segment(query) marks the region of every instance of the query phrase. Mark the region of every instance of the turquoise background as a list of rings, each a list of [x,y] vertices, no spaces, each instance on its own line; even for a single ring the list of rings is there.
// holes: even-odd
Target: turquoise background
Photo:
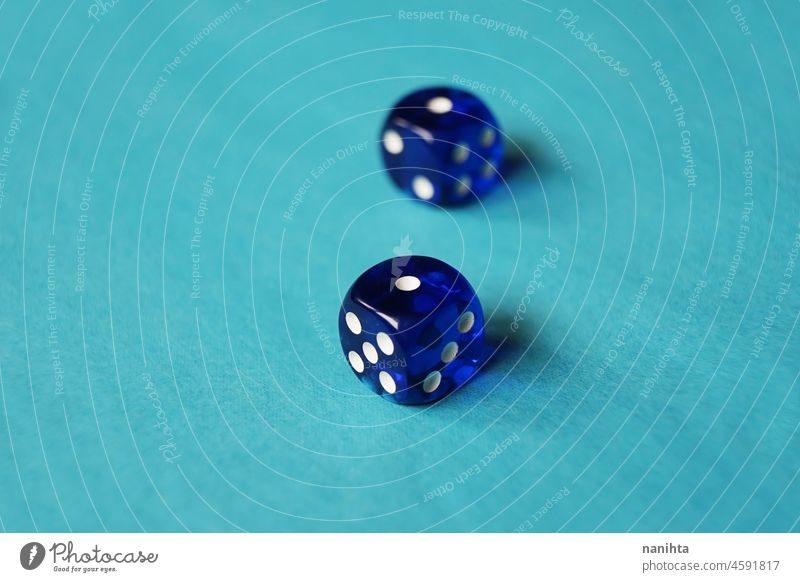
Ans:
[[[794,263],[800,243],[799,112],[797,2],[572,2],[566,7],[548,2],[247,2],[222,2],[0,2],[0,137],[6,156],[0,168],[0,401],[0,527],[9,531],[399,531],[796,531],[800,528],[799,269]],[[359,272],[401,250],[436,256],[459,268],[476,287],[500,350],[485,373],[451,398],[424,408],[393,406],[358,383],[339,353],[336,322],[340,298]],[[511,156],[506,185],[478,204],[446,210],[410,200],[392,187],[381,166],[377,132],[389,106],[410,89],[462,80],[472,81],[500,121]],[[415,21],[406,12],[441,9],[439,20]],[[600,58],[607,55],[625,68],[616,71]]]

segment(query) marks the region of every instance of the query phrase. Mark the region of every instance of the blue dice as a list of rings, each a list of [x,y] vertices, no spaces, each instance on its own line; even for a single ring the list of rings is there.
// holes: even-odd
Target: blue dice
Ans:
[[[339,332],[343,351],[354,373],[376,393],[393,402],[401,404],[423,404],[438,400],[458,389],[474,376],[486,356],[483,313],[479,300],[470,284],[456,269],[437,259],[423,256],[400,256],[380,262],[360,275],[347,292],[343,300],[339,318]]]
[[[481,196],[498,184],[504,147],[498,123],[488,107],[477,97],[469,92],[454,88],[438,87],[420,90],[407,95],[392,108],[381,130],[381,146],[384,163],[390,177],[399,188],[417,198],[439,204],[458,204]]]

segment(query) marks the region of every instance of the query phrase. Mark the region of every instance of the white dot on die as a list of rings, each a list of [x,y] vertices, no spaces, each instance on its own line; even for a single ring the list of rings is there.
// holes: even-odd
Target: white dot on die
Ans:
[[[494,143],[496,136],[494,130],[490,128],[486,128],[482,133],[480,140],[483,147],[490,147]]]
[[[346,312],[345,318],[346,324],[350,331],[356,335],[360,334],[362,330],[362,326],[360,321],[354,312]]]
[[[487,178],[492,176],[494,174],[495,170],[491,163],[487,162],[486,162],[482,169],[482,175]]]
[[[423,391],[426,393],[431,393],[436,390],[439,386],[441,382],[441,372],[435,371],[427,375],[423,383]]]
[[[468,144],[461,142],[454,147],[452,155],[453,161],[459,164],[464,163],[468,158],[470,153]]]
[[[378,359],[378,355],[377,351],[373,345],[369,342],[364,342],[362,346],[362,350],[365,356],[369,362],[373,364],[377,363]]]
[[[474,324],[475,320],[475,315],[470,311],[466,311],[468,312],[463,313],[459,319],[457,325],[458,331],[461,333],[465,333],[469,332],[472,328]]]
[[[427,104],[428,109],[433,113],[439,114],[443,114],[448,112],[452,110],[453,104],[451,100],[447,97],[439,96],[440,97],[435,97],[429,100]]]
[[[383,353],[387,355],[391,355],[394,351],[394,346],[392,340],[389,335],[383,332],[379,332],[376,337],[376,339],[378,346]]]
[[[456,186],[456,191],[459,195],[463,196],[467,194],[471,187],[472,182],[470,176],[465,175],[460,178]]]
[[[441,358],[442,362],[447,363],[451,362],[456,356],[458,351],[458,344],[453,341],[445,345],[443,349],[441,354]]]
[[[389,373],[385,371],[381,371],[379,375],[379,381],[381,385],[387,393],[394,394],[396,390],[396,384],[393,378]]]
[[[387,130],[383,135],[383,144],[385,149],[390,153],[396,155],[401,153],[405,147],[401,136],[395,130]]]
[[[396,279],[395,285],[399,290],[404,291],[411,291],[415,290],[420,287],[421,283],[420,279],[414,276],[404,276]]]
[[[412,189],[418,197],[424,200],[428,200],[432,198],[434,194],[434,186],[428,178],[424,176],[416,176],[412,182]]]
[[[355,371],[360,373],[364,371],[365,368],[364,363],[360,356],[354,351],[350,351],[348,354],[348,358],[351,365]]]

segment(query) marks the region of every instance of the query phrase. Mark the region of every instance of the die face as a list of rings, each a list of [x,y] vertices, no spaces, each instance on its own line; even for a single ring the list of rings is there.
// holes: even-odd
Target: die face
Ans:
[[[403,347],[398,341],[398,337],[382,317],[364,306],[346,298],[340,311],[339,324],[340,339],[345,358],[357,377],[367,384],[374,392],[392,399],[395,393],[401,400],[407,387],[406,360]]]
[[[439,260],[420,256],[394,257],[375,265],[358,278],[345,296],[340,314],[340,335],[344,352],[357,376],[368,384],[376,393],[397,403],[418,404],[433,402],[459,388],[475,374],[485,357],[482,307],[471,286],[458,271]]]
[[[381,134],[382,155],[390,177],[398,187],[415,197],[439,204],[459,204],[484,194],[497,185],[504,151],[497,121],[486,105],[473,94],[459,89],[443,87],[436,87],[413,92],[402,99],[393,107],[383,126]]]

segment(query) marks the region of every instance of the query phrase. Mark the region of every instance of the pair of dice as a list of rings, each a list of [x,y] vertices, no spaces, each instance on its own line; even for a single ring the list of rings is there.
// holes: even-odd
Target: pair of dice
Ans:
[[[402,256],[386,260],[370,268],[356,280],[345,295],[339,315],[340,339],[345,356],[356,375],[378,394],[398,404],[423,404],[438,400],[464,385],[480,368],[486,357],[483,311],[474,290],[460,272],[438,259],[421,256]],[[468,92],[452,88],[433,88],[417,91],[405,97],[393,107],[382,129],[381,144],[387,172],[397,186],[416,198],[436,204],[455,205],[483,195],[498,183],[503,147],[499,127],[493,115],[482,101]]]

